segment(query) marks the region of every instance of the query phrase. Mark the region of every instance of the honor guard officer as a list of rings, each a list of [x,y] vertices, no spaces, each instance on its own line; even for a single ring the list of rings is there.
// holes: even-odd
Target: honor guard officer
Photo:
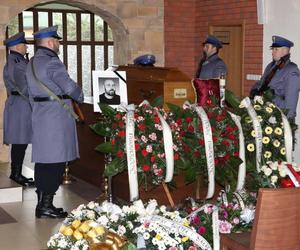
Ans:
[[[290,60],[290,49],[295,44],[287,39],[279,36],[272,36],[272,44],[270,47],[272,51],[272,55],[273,61],[267,65],[263,75],[260,80],[253,86],[250,93],[250,97],[254,97],[256,95],[260,95],[267,90],[270,89],[273,94],[272,97],[273,102],[280,108],[288,111],[287,118],[294,119],[296,115],[296,110],[300,88],[300,74],[298,66]]]
[[[9,51],[7,62],[4,68],[3,75],[8,97],[5,104],[4,115],[4,144],[11,144],[11,171],[10,178],[22,186],[30,186],[34,185],[33,179],[24,177],[22,174],[22,167],[27,145],[31,143],[32,136],[31,117],[31,108],[28,96],[28,87],[25,75],[28,62],[28,60],[24,57],[27,51],[27,45],[24,32],[21,32],[5,40],[4,43]]]
[[[211,35],[208,35],[207,39],[203,42],[203,56],[199,63],[197,71],[194,78],[207,79],[220,78],[221,74],[225,76],[227,72],[227,68],[224,62],[218,55],[219,50],[222,48],[222,42],[215,37]]]
[[[59,50],[59,41],[61,38],[57,33],[57,26],[53,26],[41,30],[33,34],[37,49],[35,55],[30,61],[27,68],[26,76],[29,88],[29,93],[33,101],[32,124],[33,129],[32,148],[32,161],[35,162],[35,178],[38,200],[35,213],[37,217],[62,218],[68,215],[62,208],[56,208],[53,204],[53,199],[55,194],[63,180],[63,175],[66,163],[79,157],[77,134],[75,120],[73,116],[72,99],[82,104],[83,100],[83,93],[80,87],[70,77],[64,65],[60,60],[58,56]]]

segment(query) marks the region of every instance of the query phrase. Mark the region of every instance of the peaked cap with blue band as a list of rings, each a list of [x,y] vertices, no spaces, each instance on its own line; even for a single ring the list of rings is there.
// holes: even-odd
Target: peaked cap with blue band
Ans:
[[[222,48],[223,46],[221,41],[214,36],[210,35],[208,35],[206,39],[203,43],[203,45],[207,44],[211,44],[217,48]]]
[[[40,30],[34,33],[33,34],[35,40],[37,39],[41,39],[51,37],[55,38],[59,40],[62,39],[58,34],[57,32],[58,26],[56,25],[54,26],[48,27]]]
[[[22,43],[27,44],[27,42],[25,38],[25,34],[24,32],[20,32],[10,37],[4,41],[5,46],[7,47],[11,47]]]
[[[288,39],[278,36],[273,36],[272,39],[272,45],[270,46],[271,48],[280,47],[287,47],[289,48],[294,46],[294,43],[293,42],[288,40]]]
[[[155,56],[154,55],[146,54],[141,56],[140,56],[134,59],[134,65],[142,65],[153,66],[155,64],[156,60]]]

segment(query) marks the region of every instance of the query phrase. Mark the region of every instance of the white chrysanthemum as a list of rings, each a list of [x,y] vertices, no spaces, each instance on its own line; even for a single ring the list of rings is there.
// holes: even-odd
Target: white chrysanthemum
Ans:
[[[269,159],[272,155],[273,154],[269,151],[267,151],[264,153],[264,157],[267,159]]]
[[[273,184],[277,183],[278,177],[279,176],[274,175],[272,176],[271,177],[271,181]]]
[[[107,226],[107,225],[109,221],[109,219],[104,215],[100,216],[97,220],[97,221],[100,225]]]
[[[280,141],[276,139],[276,140],[273,141],[274,148],[275,147],[279,147],[281,145]]]
[[[274,133],[278,135],[282,135],[283,132],[281,128],[277,127],[276,127],[274,131]]]
[[[257,104],[253,106],[255,110],[261,110],[261,106]]]
[[[270,122],[268,123],[275,124],[277,123],[276,118],[277,117],[271,116],[268,121]]]
[[[119,216],[115,214],[113,214],[110,216],[110,220],[113,222],[117,222],[119,220]]]
[[[264,173],[266,176],[270,176],[272,173],[272,169],[270,168],[266,168],[264,169]]]
[[[146,231],[143,235],[143,237],[146,241],[147,240],[150,238],[150,234],[147,232]]]
[[[90,211],[87,212],[87,217],[92,220],[95,219],[95,212],[90,210]]]
[[[268,113],[272,113],[273,111],[273,109],[269,107],[267,107],[265,108]]]
[[[87,206],[89,209],[94,209],[96,205],[95,202],[92,201],[88,203]]]
[[[122,236],[126,233],[126,229],[123,225],[119,225],[117,230],[117,234]]]
[[[247,146],[247,150],[250,152],[252,152],[256,149],[255,148],[254,144],[249,144]]]
[[[284,155],[286,154],[286,149],[285,148],[281,148],[280,151],[281,154]]]
[[[285,169],[283,168],[282,167],[279,171],[279,175],[282,177],[286,177],[287,173]]]
[[[252,130],[251,132],[251,136],[254,137],[256,137],[256,133],[255,130]]]

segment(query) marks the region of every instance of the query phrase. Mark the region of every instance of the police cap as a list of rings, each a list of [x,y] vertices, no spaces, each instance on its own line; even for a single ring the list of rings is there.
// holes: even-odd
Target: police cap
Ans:
[[[56,25],[54,26],[48,27],[40,30],[34,33],[33,32],[34,39],[41,39],[51,37],[55,38],[59,40],[62,39],[58,34],[57,32],[58,26]]]
[[[217,48],[222,48],[222,43],[219,39],[214,36],[210,35],[208,35],[206,39],[203,43],[203,45],[207,44],[211,44]]]
[[[24,32],[20,32],[10,37],[4,41],[4,43],[6,46],[7,47],[11,47],[21,43],[27,44],[27,42],[25,38],[25,34]]]
[[[272,39],[272,45],[270,46],[271,48],[280,47],[287,47],[289,48],[294,46],[294,43],[285,38],[278,36],[273,36]]]

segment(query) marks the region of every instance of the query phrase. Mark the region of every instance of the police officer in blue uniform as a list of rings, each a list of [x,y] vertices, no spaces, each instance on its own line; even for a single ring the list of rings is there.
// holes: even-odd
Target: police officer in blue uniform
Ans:
[[[28,88],[26,78],[25,76],[28,60],[24,57],[27,51],[27,43],[24,32],[21,32],[5,40],[4,43],[9,51],[7,62],[4,68],[3,75],[8,97],[5,104],[4,115],[4,144],[11,144],[11,171],[10,178],[22,186],[32,186],[34,183],[32,178],[27,178],[22,175],[22,167],[27,145],[31,143],[32,134],[31,119],[31,108],[28,96]]]
[[[195,78],[206,79],[220,78],[223,74],[225,76],[227,73],[227,68],[224,62],[218,55],[219,50],[222,48],[222,42],[215,37],[216,36],[208,35],[207,39],[203,42],[203,56],[199,63],[198,68],[195,75]]]
[[[265,91],[269,89],[272,91],[273,95],[272,100],[278,107],[282,109],[287,110],[287,117],[290,119],[294,119],[296,115],[296,110],[300,88],[300,74],[298,66],[290,60],[290,48],[294,46],[293,42],[285,38],[278,36],[273,36],[272,39],[272,45],[271,45],[273,61],[268,64],[261,78],[252,88],[250,94],[251,97],[262,94]]]
[[[35,162],[35,179],[38,198],[38,202],[35,213],[36,217],[64,218],[68,214],[61,208],[56,208],[53,204],[53,199],[56,192],[61,184],[66,163],[79,157],[77,134],[75,120],[71,114],[72,106],[72,100],[80,103],[83,102],[83,92],[76,82],[71,79],[64,65],[60,60],[58,56],[59,50],[59,41],[61,38],[57,33],[57,26],[53,26],[41,30],[33,34],[37,46],[37,50],[34,57],[30,61],[27,68],[26,76],[29,88],[29,94],[32,99],[32,125],[33,129],[32,146],[32,161]],[[65,104],[65,106],[53,98],[53,94],[57,96]],[[48,92],[46,89],[50,90],[52,94]]]

